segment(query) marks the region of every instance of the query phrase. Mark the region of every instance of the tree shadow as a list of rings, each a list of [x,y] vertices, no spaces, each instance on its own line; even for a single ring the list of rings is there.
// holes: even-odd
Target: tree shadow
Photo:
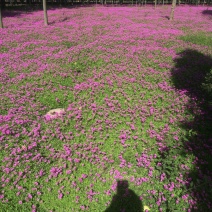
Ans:
[[[141,212],[143,211],[143,207],[142,202],[139,198],[132,190],[127,187],[129,187],[128,182],[127,180],[121,180],[117,182],[117,194],[113,196],[112,201],[110,205],[105,211],[106,212]]]
[[[197,202],[197,206],[193,207],[192,211],[212,211],[212,139],[212,69],[212,57],[203,54],[195,50],[188,49],[179,53],[179,57],[175,59],[175,67],[172,71],[172,80],[175,88],[186,93],[190,97],[186,107],[187,113],[193,117],[192,121],[186,120],[181,123],[180,127],[186,130],[187,133],[183,140],[184,148],[187,155],[183,155],[188,158],[191,155],[195,156],[195,168],[188,173],[188,178],[190,178],[190,182],[187,187],[188,191]]]
[[[2,9],[2,14],[3,18],[6,17],[18,17],[22,15],[23,14],[31,14],[34,12],[43,11],[43,9],[42,2],[39,4],[30,4],[32,5],[27,4],[20,6],[9,6]],[[63,9],[63,8],[67,9],[71,9],[75,8],[76,9],[84,7],[93,7],[96,5],[94,4],[90,4],[74,3],[73,6],[70,2],[70,4],[66,4],[58,5],[60,4],[54,5],[47,3],[47,12],[52,10]]]
[[[212,15],[212,10],[205,10],[201,13],[204,15]]]
[[[32,10],[27,9],[26,6],[22,6],[24,7],[6,7],[3,9],[2,10],[2,14],[3,18],[6,17],[18,17],[22,15],[23,14],[27,14],[25,13],[30,14],[31,14]]]
[[[169,20],[171,18],[168,16],[160,16],[163,18]]]

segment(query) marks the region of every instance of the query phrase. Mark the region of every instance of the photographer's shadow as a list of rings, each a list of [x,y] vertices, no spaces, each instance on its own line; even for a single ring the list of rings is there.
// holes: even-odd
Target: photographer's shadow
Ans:
[[[137,195],[130,189],[129,188],[128,181],[126,180],[121,180],[117,182],[117,194],[113,196],[113,197],[112,201],[110,205],[105,211],[106,212],[142,212],[143,210],[143,206],[141,201]]]

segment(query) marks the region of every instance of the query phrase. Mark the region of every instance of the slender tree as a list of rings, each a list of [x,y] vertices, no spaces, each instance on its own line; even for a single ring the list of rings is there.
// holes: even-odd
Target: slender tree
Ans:
[[[1,0],[1,8],[4,9],[5,7],[5,0]]]
[[[172,4],[170,16],[170,20],[173,20],[174,18],[174,12],[176,5],[176,0],[172,0]]]
[[[48,25],[48,21],[47,12],[46,0],[43,0],[43,4],[44,16],[44,25],[47,26]]]
[[[2,12],[1,9],[2,11],[1,7],[0,5],[0,29],[1,28],[3,28],[2,16]]]

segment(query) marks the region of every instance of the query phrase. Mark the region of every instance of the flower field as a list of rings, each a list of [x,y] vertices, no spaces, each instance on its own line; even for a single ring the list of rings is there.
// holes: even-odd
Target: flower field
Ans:
[[[43,212],[94,211],[98,212],[175,211],[212,211],[212,174],[211,105],[212,39],[211,8],[206,6],[180,6],[176,8],[174,21],[169,21],[170,6],[162,6],[155,9],[151,6],[141,7],[110,7],[95,6],[91,7],[59,8],[48,10],[49,26],[43,27],[43,11],[36,11],[28,13],[21,11],[3,12],[4,29],[0,29],[0,156],[1,163],[0,178],[0,212],[21,211]],[[60,112],[54,114],[55,109]]]

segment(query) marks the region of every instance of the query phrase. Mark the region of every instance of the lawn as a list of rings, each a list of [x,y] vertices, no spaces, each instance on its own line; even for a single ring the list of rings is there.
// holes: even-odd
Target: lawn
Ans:
[[[211,123],[212,35],[211,14],[206,12],[211,8],[200,6],[196,7],[180,6],[176,8],[174,21],[169,21],[170,6],[160,6],[155,9],[151,6],[141,7],[110,7],[95,6],[91,7],[63,8],[48,10],[49,26],[43,27],[43,11],[36,11],[28,13],[19,11],[3,12],[4,29],[0,29],[0,156],[1,163],[0,212],[36,212],[45,212],[94,211],[98,212],[175,211],[212,211],[212,164]],[[46,115],[52,109],[60,109],[64,112],[54,115]]]

